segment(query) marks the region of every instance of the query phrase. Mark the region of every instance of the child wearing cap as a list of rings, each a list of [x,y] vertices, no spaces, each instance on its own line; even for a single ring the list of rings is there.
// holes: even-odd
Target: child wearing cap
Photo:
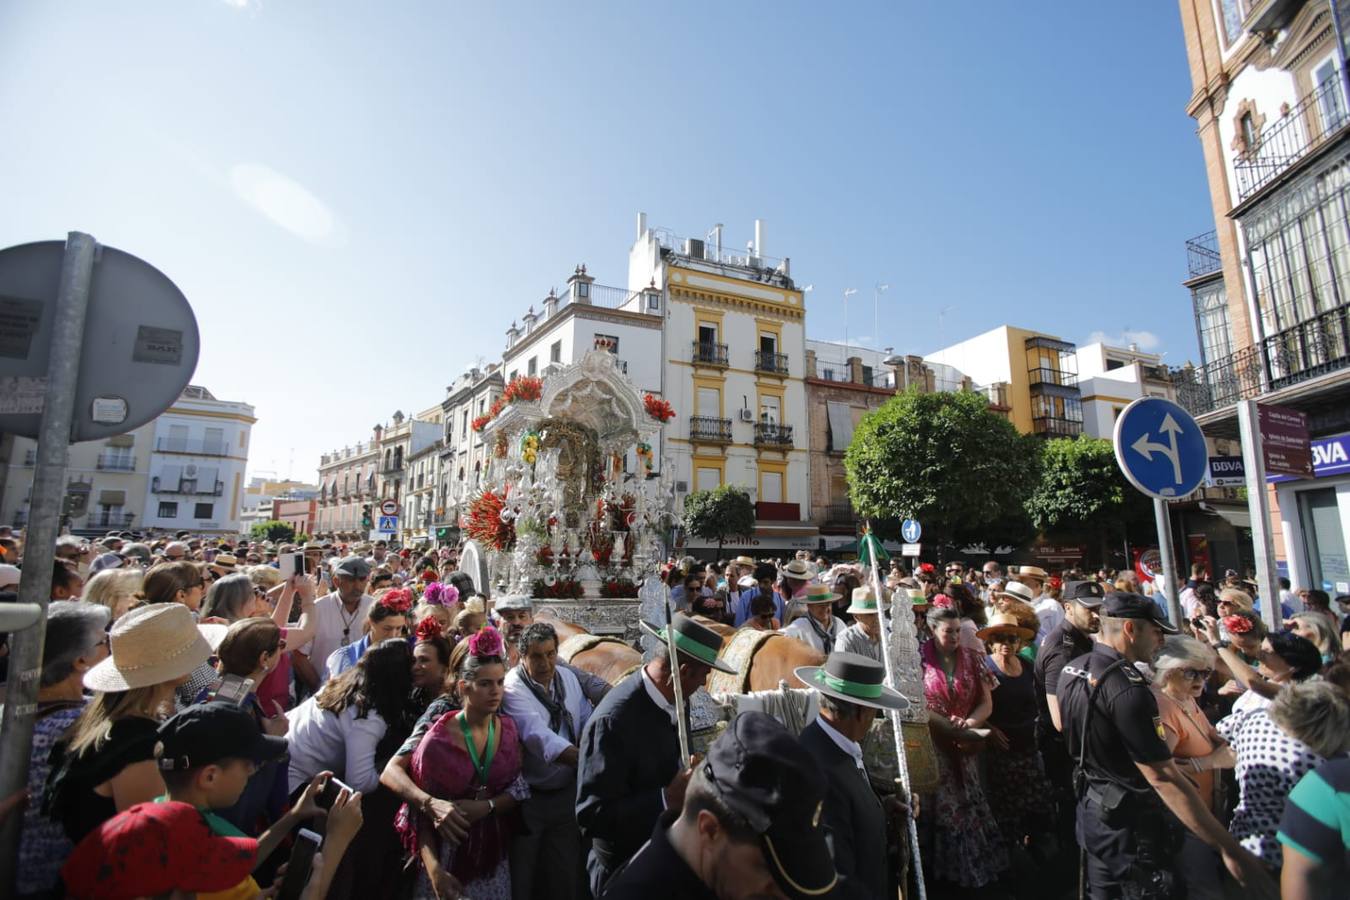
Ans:
[[[246,834],[215,812],[235,805],[259,765],[286,757],[287,740],[262,733],[251,713],[231,703],[216,701],[187,708],[166,721],[159,729],[160,748],[159,767],[168,792],[156,802],[187,803],[199,811],[214,837],[247,838]],[[317,775],[306,788],[295,806],[257,839],[256,862],[262,862],[299,823],[325,814],[314,799],[332,774],[327,772]],[[261,891],[250,874],[217,896],[235,898],[256,897]],[[360,793],[349,798],[359,811]],[[329,860],[335,865],[341,853]]]

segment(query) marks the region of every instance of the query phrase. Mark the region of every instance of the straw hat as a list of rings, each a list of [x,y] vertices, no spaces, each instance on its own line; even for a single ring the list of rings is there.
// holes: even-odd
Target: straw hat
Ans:
[[[212,570],[217,570],[222,571],[228,574],[235,572],[238,565],[238,558],[232,554],[224,553],[217,554],[209,565]]]
[[[1043,583],[1048,580],[1049,574],[1041,567],[1029,566],[1018,566],[1015,574],[1019,577],[1025,577],[1034,578]]]
[[[813,582],[807,586],[805,593],[797,599],[807,604],[831,603],[842,598],[841,594],[833,592],[828,585],[818,582]]]
[[[805,581],[816,577],[817,571],[815,566],[805,560],[793,559],[782,567],[780,571],[783,576],[791,579]]]
[[[852,615],[859,614],[879,614],[880,608],[873,588],[869,585],[865,585],[852,590],[851,603],[845,613]]]
[[[96,691],[120,691],[157,685],[186,676],[207,662],[212,654],[209,642],[198,629],[188,608],[178,603],[149,604],[128,612],[114,624],[110,634],[111,654],[84,674],[84,687]]]
[[[734,565],[752,568],[757,564],[754,559],[746,555],[742,555],[736,557],[733,561]]]
[[[904,591],[913,607],[926,606],[930,604],[929,603],[927,596],[923,590],[918,588],[905,588]]]
[[[993,635],[1003,633],[1011,633],[1023,640],[1029,640],[1035,637],[1036,632],[1022,626],[1016,616],[1006,613],[996,613],[990,620],[988,625],[976,633],[981,640],[986,640]]]

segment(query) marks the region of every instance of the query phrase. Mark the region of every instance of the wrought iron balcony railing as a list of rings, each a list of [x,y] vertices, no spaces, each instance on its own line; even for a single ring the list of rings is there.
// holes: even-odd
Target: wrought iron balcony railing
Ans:
[[[1245,201],[1276,180],[1295,164],[1339,135],[1350,123],[1350,115],[1340,77],[1327,80],[1303,98],[1257,136],[1254,145],[1246,148],[1234,160],[1234,172],[1237,183],[1239,203]]]
[[[136,458],[115,454],[100,454],[97,461],[98,470],[129,472],[136,470]]]
[[[212,484],[206,484],[198,485],[194,479],[184,479],[175,483],[161,482],[160,477],[154,477],[152,481],[151,492],[157,495],[216,496],[223,496],[223,482],[217,480]]]
[[[1186,240],[1188,278],[1198,278],[1221,270],[1222,263],[1217,240],[1217,231],[1211,231]]]
[[[193,440],[178,438],[159,438],[156,443],[156,449],[161,452],[169,452],[208,456],[227,456],[229,452],[229,447],[227,443],[215,440]]]
[[[754,427],[754,444],[758,446],[762,445],[769,446],[793,446],[793,426],[773,423],[756,423]]]
[[[788,375],[788,358],[787,354],[761,350],[756,352],[755,367],[756,371],[785,375]]]
[[[730,443],[732,439],[731,420],[727,418],[695,416],[689,418],[689,440],[713,443]]]
[[[1216,411],[1237,402],[1350,367],[1350,304],[1345,304],[1268,337],[1259,344],[1247,347],[1200,367],[1189,367],[1173,370],[1172,375],[1179,404],[1195,415]]]
[[[709,343],[693,341],[692,362],[700,364],[724,367],[729,365],[728,345],[724,343]]]
[[[845,503],[843,504],[831,504],[827,507],[826,511],[825,522],[833,524],[853,524],[856,520],[855,511],[850,504]]]

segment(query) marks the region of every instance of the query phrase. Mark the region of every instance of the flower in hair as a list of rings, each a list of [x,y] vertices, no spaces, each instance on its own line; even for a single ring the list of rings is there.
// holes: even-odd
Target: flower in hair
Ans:
[[[1253,629],[1253,624],[1252,620],[1244,616],[1238,615],[1231,615],[1223,618],[1222,623],[1225,629],[1231,634],[1244,634],[1249,632]]]
[[[936,608],[949,609],[955,609],[955,603],[953,599],[946,594],[940,593],[933,597],[932,605]]]
[[[476,657],[504,657],[504,645],[502,636],[496,629],[489,625],[485,626],[469,638],[469,655]]]
[[[1050,588],[1054,589],[1058,589],[1063,586],[1063,582],[1061,576],[1050,576],[1047,583]]]
[[[920,566],[920,571],[927,573],[932,573],[936,570],[934,564],[930,563],[922,563]]]
[[[424,582],[433,582],[437,579],[437,574],[435,570],[430,568],[427,568],[421,573],[420,580]]]
[[[421,620],[416,626],[415,635],[417,641],[422,642],[436,639],[442,637],[441,627],[438,621],[432,616],[428,615]]]
[[[434,581],[426,585],[422,598],[424,603],[435,606],[449,606],[458,602],[459,598],[459,592],[454,586]]]
[[[386,592],[378,598],[377,603],[392,612],[405,614],[412,608],[414,597],[412,590],[407,588],[395,588]]]

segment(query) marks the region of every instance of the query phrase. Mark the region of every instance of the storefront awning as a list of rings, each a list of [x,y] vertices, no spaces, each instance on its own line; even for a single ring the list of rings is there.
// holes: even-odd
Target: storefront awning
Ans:
[[[1235,527],[1248,529],[1252,527],[1250,514],[1248,509],[1244,507],[1225,506],[1201,501],[1200,508],[1204,511],[1222,517]]]

